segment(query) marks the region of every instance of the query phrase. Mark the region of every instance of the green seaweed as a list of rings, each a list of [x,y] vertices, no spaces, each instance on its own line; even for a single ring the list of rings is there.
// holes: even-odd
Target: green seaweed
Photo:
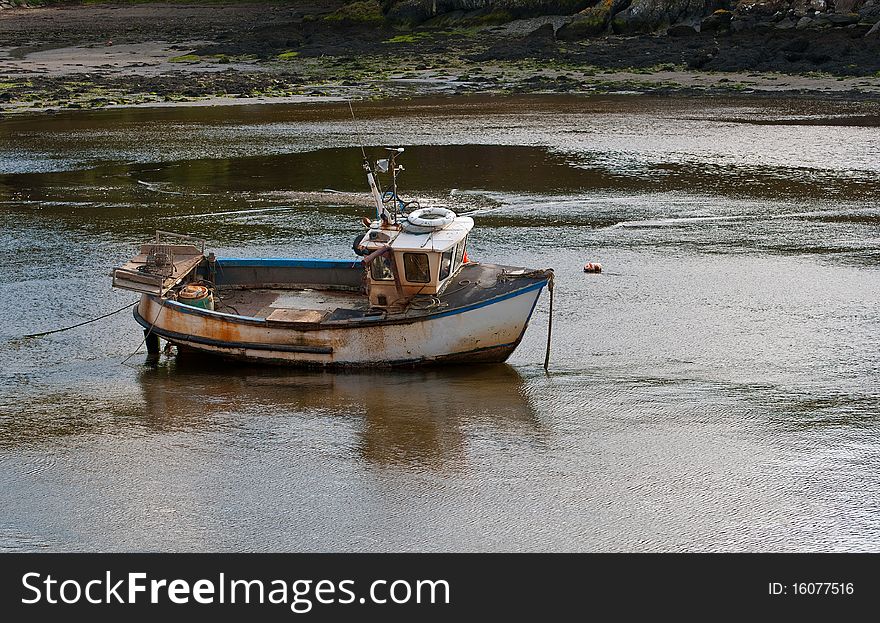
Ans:
[[[397,44],[400,43],[417,43],[418,41],[432,37],[433,33],[421,31],[422,32],[415,32],[398,35],[389,39],[383,41],[383,43]]]
[[[201,57],[195,54],[188,54],[169,58],[169,62],[174,63],[197,63],[202,61]]]

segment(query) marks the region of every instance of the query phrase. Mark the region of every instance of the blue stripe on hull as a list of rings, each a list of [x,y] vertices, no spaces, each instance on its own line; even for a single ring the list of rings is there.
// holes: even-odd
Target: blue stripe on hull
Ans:
[[[539,282],[518,290],[513,291],[478,303],[437,314],[433,314],[425,317],[433,319],[463,313],[477,309],[537,290],[541,290],[546,284],[548,280],[543,280]]]
[[[490,305],[536,290],[542,290],[548,280],[543,280],[539,282],[515,291],[467,306],[435,314],[406,318],[394,318],[382,320],[369,321],[369,322],[379,324],[386,322],[390,324],[408,323],[454,315],[464,313]],[[240,322],[266,324],[266,319],[254,317],[230,314],[208,310],[180,303],[176,301],[165,301],[164,305],[172,308],[177,312],[205,317],[222,318]],[[324,324],[322,328],[347,327],[343,324]],[[159,297],[145,294],[158,303]],[[352,323],[352,327],[359,326]]]
[[[217,262],[220,267],[291,267],[325,269],[348,269],[363,268],[362,260],[347,261],[311,258],[218,258]]]

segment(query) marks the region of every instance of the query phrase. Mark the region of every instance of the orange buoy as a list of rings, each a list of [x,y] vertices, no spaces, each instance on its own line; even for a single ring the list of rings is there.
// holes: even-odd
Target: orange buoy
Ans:
[[[466,251],[464,251],[462,259],[462,263],[466,265],[469,261],[468,256]]]
[[[594,263],[590,262],[585,265],[583,269],[585,273],[602,273],[602,265],[599,263]]]

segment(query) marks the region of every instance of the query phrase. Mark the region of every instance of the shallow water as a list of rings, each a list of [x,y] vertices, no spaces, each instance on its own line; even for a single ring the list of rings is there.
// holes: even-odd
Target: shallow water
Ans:
[[[359,144],[346,105],[140,109],[8,118],[0,123],[0,550],[303,550],[872,551],[880,550],[880,271],[880,106],[872,102],[624,97],[552,97],[468,98],[356,104],[360,139],[369,146],[405,145],[403,187],[412,194],[475,215],[470,258],[557,270],[551,374],[541,370],[548,310],[545,294],[521,345],[507,365],[339,374],[236,366],[211,360],[165,358],[154,368],[136,350],[143,336],[127,311],[66,333],[23,341],[22,334],[73,324],[134,302],[134,294],[110,290],[108,272],[156,228],[204,235],[217,255],[345,257],[365,208],[315,199],[291,191],[362,191]],[[603,275],[583,274],[586,261],[602,262]]]

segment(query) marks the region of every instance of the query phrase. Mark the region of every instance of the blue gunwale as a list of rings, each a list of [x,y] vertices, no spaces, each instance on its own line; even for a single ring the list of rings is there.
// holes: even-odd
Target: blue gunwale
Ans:
[[[364,265],[361,260],[338,260],[315,258],[217,258],[218,266],[237,267],[287,267],[333,269],[351,269],[360,268]]]
[[[361,320],[356,323],[341,321],[324,323],[300,330],[311,330],[329,328],[355,328],[374,323],[380,324],[407,324],[469,312],[490,305],[536,290],[542,290],[547,283],[548,279],[543,279],[537,282],[524,287],[477,303],[443,312],[421,316],[394,318],[378,317],[374,320]],[[166,306],[182,313],[212,318],[223,318],[231,321],[252,324],[267,325],[268,321],[264,318],[246,316],[231,314],[204,309],[180,303],[176,301],[163,301],[156,295],[144,295],[160,305]]]

